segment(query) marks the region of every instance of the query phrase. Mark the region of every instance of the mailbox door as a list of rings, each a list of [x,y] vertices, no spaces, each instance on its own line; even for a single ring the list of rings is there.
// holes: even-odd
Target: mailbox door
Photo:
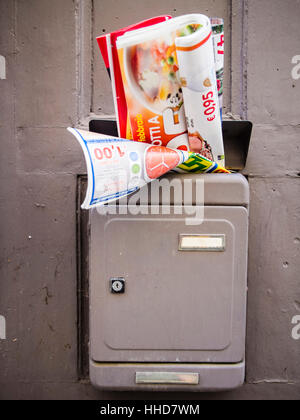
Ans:
[[[91,216],[91,264],[90,289],[91,309],[90,313],[91,359],[97,362],[190,362],[213,363],[236,363],[244,360],[245,334],[247,244],[247,233],[248,213],[244,207],[231,207],[205,207],[204,220],[201,224],[187,225],[185,214],[161,215],[142,214],[138,216],[130,215],[130,208],[127,215],[99,215],[95,210]],[[223,250],[181,250],[179,245],[181,236],[197,235],[221,237],[225,238],[225,246]],[[144,214],[149,210],[144,208]]]

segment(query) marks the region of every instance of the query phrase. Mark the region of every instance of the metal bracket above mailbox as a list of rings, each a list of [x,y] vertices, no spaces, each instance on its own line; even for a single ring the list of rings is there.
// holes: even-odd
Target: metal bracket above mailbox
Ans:
[[[226,163],[226,167],[236,171],[240,171],[244,169],[246,163],[252,130],[252,124],[250,121],[230,120],[223,120],[222,125],[223,136],[225,155]],[[118,137],[117,125],[115,119],[94,119],[90,120],[89,127],[90,131],[109,135]]]

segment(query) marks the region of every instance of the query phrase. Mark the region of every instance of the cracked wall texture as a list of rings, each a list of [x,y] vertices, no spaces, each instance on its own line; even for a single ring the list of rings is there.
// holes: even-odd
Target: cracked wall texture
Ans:
[[[247,344],[247,382],[240,390],[219,394],[192,394],[193,399],[248,399],[300,399],[300,342],[291,339],[292,318],[300,313],[300,157],[299,150],[300,126],[299,103],[300,81],[292,78],[292,58],[300,53],[300,33],[298,29],[300,14],[300,2],[295,0],[200,0],[131,1],[127,0],[0,0],[0,54],[6,58],[6,79],[0,79],[1,191],[0,195],[1,247],[0,314],[6,317],[8,339],[0,341],[0,398],[138,399],[167,398],[171,399],[190,398],[191,394],[122,394],[95,391],[87,381],[78,381],[77,362],[76,220],[76,175],[85,173],[84,160],[79,146],[65,129],[69,124],[85,127],[92,116],[114,114],[110,84],[95,41],[96,36],[163,12],[176,16],[184,13],[197,12],[224,17],[226,23],[225,112],[252,120],[254,127],[245,174],[249,177],[251,196],[249,246],[249,277]]]

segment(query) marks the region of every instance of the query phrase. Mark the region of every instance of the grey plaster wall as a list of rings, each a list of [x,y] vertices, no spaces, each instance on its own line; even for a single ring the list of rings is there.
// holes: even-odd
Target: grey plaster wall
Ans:
[[[190,398],[189,394],[138,394],[102,393],[93,389],[87,380],[78,380],[77,357],[77,324],[76,203],[77,176],[86,172],[81,150],[65,129],[68,125],[87,127],[90,117],[114,114],[109,81],[95,42],[95,36],[161,13],[176,15],[191,12],[200,12],[224,17],[226,21],[226,59],[225,110],[231,118],[249,118],[255,125],[246,169],[251,189],[247,350],[247,382],[241,389],[228,393],[191,396],[200,399],[285,398],[300,399],[300,341],[292,338],[292,318],[300,313],[300,157],[299,150],[300,126],[299,103],[300,81],[292,78],[292,57],[299,55],[300,35],[299,30],[300,2],[296,0],[187,0],[143,1],[113,0],[0,0],[0,54],[6,58],[6,79],[0,79],[0,161],[1,180],[0,203],[1,243],[0,266],[0,315],[6,318],[6,339],[0,339],[0,398],[68,398],[72,399],[169,398]]]

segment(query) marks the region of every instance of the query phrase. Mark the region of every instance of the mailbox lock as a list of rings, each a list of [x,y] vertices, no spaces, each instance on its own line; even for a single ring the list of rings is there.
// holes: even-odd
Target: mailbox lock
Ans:
[[[122,277],[117,277],[115,278],[111,278],[110,281],[110,289],[111,293],[115,293],[117,294],[124,293],[125,291],[125,279]]]

